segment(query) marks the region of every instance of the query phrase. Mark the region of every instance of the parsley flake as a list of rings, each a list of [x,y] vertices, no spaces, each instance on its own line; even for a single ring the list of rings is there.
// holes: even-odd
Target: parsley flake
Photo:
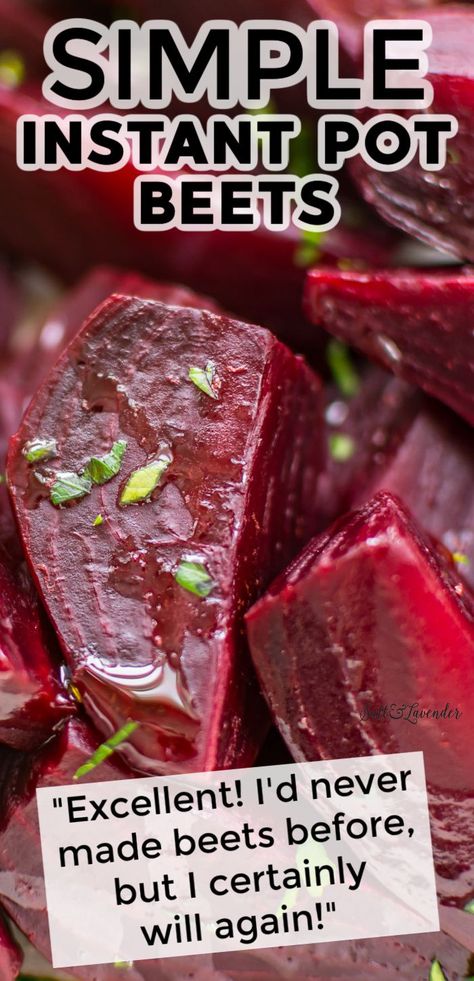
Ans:
[[[474,914],[474,898],[473,898],[466,903],[464,907],[464,911],[470,913],[470,914]]]
[[[350,398],[358,393],[360,386],[360,380],[356,370],[352,362],[349,350],[345,344],[340,341],[334,339],[329,342],[326,352],[327,362],[333,377],[339,389],[344,396]]]
[[[50,491],[50,498],[53,505],[59,507],[72,501],[79,500],[90,493],[92,488],[92,482],[84,476],[79,475],[73,472],[64,472],[62,473],[57,473],[55,481]]]
[[[197,596],[204,598],[208,596],[212,591],[215,585],[204,564],[204,563],[182,560],[179,565],[175,575],[176,582],[183,588]]]
[[[53,458],[57,455],[57,445],[56,440],[47,438],[37,438],[29,441],[25,444],[22,450],[22,454],[29,463],[34,463],[49,460]]]
[[[320,245],[325,233],[301,228],[300,232],[301,238],[294,254],[294,263],[299,267],[306,268],[315,264],[321,259]]]
[[[354,455],[356,447],[354,440],[348,435],[341,433],[335,433],[330,435],[329,440],[329,448],[331,456],[336,462],[346,462]]]
[[[199,389],[211,398],[217,400],[219,396],[220,380],[217,374],[216,366],[213,361],[208,361],[205,370],[192,365],[189,369],[188,379]]]
[[[452,552],[452,557],[455,563],[459,565],[463,565],[466,566],[470,564],[469,559],[467,555],[459,551]]]
[[[24,80],[25,76],[25,62],[18,52],[10,50],[5,50],[0,53],[0,86],[15,90]]]
[[[93,522],[93,527],[97,527],[101,526],[104,522],[104,517],[100,514],[98,515],[97,515]]]
[[[110,451],[106,454],[100,457],[92,457],[89,461],[84,470],[84,476],[91,480],[94,484],[103,485],[115,477],[120,471],[123,459],[127,446],[127,442],[122,439],[114,443]]]
[[[446,981],[446,977],[439,961],[435,959],[431,964],[429,977],[429,981]]]
[[[129,478],[124,488],[120,497],[120,505],[125,506],[138,503],[149,500],[152,494],[158,485],[162,477],[172,462],[172,458],[170,454],[163,453],[155,460],[145,466],[134,471]]]
[[[135,721],[129,721],[111,737],[99,747],[89,760],[78,769],[73,776],[73,780],[78,780],[89,773],[102,763],[108,759],[120,745],[128,739],[138,727],[139,723]]]

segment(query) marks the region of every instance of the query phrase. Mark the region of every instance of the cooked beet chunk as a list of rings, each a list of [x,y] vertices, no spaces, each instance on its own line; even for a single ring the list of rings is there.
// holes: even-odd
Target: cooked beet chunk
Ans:
[[[5,922],[2,917],[0,920],[0,981],[13,981],[18,977],[23,959],[22,952],[12,937]]]
[[[141,724],[122,749],[132,767],[148,772],[171,772],[245,765],[253,760],[267,722],[244,642],[243,613],[315,528],[315,481],[319,465],[320,385],[313,373],[265,330],[202,311],[180,309],[146,301],[114,297],[100,308],[62,357],[32,403],[10,448],[9,484],[27,555],[87,710],[104,736],[109,736],[131,719]],[[24,450],[36,439],[55,439],[58,453],[46,462],[29,463]]]
[[[426,172],[415,160],[398,171],[384,172],[373,169],[359,157],[355,158],[351,168],[361,193],[385,219],[407,232],[438,248],[446,250],[461,258],[474,260],[474,178],[472,144],[474,121],[474,68],[472,56],[474,41],[474,11],[471,4],[422,9],[420,16],[432,26],[433,40],[428,50],[429,68],[426,78],[432,83],[434,95],[429,112],[453,115],[459,122],[458,134],[448,141],[446,165],[441,170]]]
[[[340,520],[329,533],[314,540],[246,616],[253,659],[269,702],[280,729],[297,759],[339,758],[391,752],[423,750],[429,789],[439,892],[444,898],[464,900],[474,891],[474,772],[469,719],[474,697],[474,596],[448,561],[438,554],[397,498],[382,492],[363,508]],[[432,713],[413,724],[416,708]]]
[[[474,273],[467,271],[428,272],[421,270],[404,270],[362,273],[316,268],[309,273],[306,288],[306,309],[312,320],[333,334],[353,345],[397,375],[417,385],[452,408],[472,424],[474,420],[474,338],[471,327],[474,316]]]
[[[54,729],[60,725],[73,710],[73,705],[60,685],[57,667],[49,650],[48,639],[36,594],[26,569],[14,567],[2,545],[0,545],[0,741],[16,749],[32,749],[49,738]]]

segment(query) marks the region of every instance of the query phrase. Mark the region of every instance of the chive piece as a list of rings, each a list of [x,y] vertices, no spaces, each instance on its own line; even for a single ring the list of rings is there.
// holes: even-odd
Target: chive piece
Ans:
[[[334,433],[329,436],[329,448],[331,456],[336,462],[347,462],[353,455],[356,448],[354,440],[348,435],[341,433]]]
[[[464,911],[474,915],[474,898],[473,898],[466,903],[464,907]]]
[[[446,977],[439,961],[436,958],[431,964],[429,977],[429,981],[447,981]]]
[[[175,574],[175,580],[181,587],[194,594],[202,598],[207,597],[212,591],[215,585],[204,564],[204,563],[182,560]]]
[[[334,339],[329,342],[327,347],[326,356],[327,362],[335,382],[343,395],[350,398],[357,394],[360,388],[360,380],[356,370],[352,362],[349,350],[345,344],[340,341]]]
[[[294,253],[294,261],[295,265],[305,268],[309,266],[314,265],[319,261],[321,256],[320,245],[325,233],[306,229],[300,230],[301,239]]]
[[[139,723],[135,721],[129,721],[111,737],[98,748],[89,760],[78,769],[73,776],[73,780],[79,780],[109,758],[119,746],[129,738],[138,727]]]
[[[51,459],[57,455],[57,444],[55,439],[46,439],[38,438],[29,441],[23,446],[22,454],[29,463],[34,463]]]
[[[22,57],[15,51],[9,50],[5,50],[0,53],[0,85],[11,89],[15,89],[24,81],[25,75],[25,63]]]
[[[461,565],[465,566],[470,564],[468,556],[463,553],[459,551],[452,552],[452,557],[455,563]]]
[[[50,498],[53,505],[59,507],[69,502],[80,499],[90,493],[92,488],[92,482],[85,477],[72,472],[56,473],[56,479],[50,491]]]
[[[120,471],[123,459],[127,446],[127,442],[122,439],[114,443],[110,451],[106,454],[100,457],[92,457],[89,461],[84,470],[84,476],[91,480],[94,484],[103,485],[115,477]]]
[[[149,499],[172,461],[171,455],[163,453],[154,461],[142,468],[135,470],[130,476],[120,497],[120,504],[124,506],[150,500]]]
[[[217,400],[219,396],[220,380],[217,374],[216,366],[213,361],[208,361],[205,370],[192,365],[189,369],[188,379],[199,389],[211,398]]]
[[[97,527],[101,526],[104,522],[104,517],[100,514],[94,519],[93,523],[93,527]]]
[[[300,133],[291,143],[290,151],[289,170],[290,173],[302,178],[312,174],[314,172],[316,159],[316,150],[313,126],[307,121],[303,121]]]

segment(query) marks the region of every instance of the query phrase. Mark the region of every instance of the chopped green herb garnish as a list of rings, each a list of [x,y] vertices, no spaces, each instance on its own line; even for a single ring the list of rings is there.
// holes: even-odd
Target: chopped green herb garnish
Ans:
[[[315,168],[316,158],[316,152],[314,134],[314,129],[308,121],[303,121],[300,134],[296,138],[291,141],[290,148],[289,172],[303,178],[313,173]]]
[[[454,562],[460,565],[469,565],[470,563],[468,556],[463,553],[459,551],[452,552],[452,555]]]
[[[461,159],[459,153],[456,149],[452,147],[447,147],[447,161],[455,165],[459,164]]]
[[[79,475],[73,472],[56,473],[56,479],[50,491],[50,498],[53,505],[60,506],[75,500],[79,500],[90,493],[92,488],[92,483],[88,478]]]
[[[332,374],[333,378],[342,394],[347,397],[352,397],[359,391],[360,385],[360,380],[352,362],[350,354],[346,345],[340,341],[333,339],[328,344],[326,354],[327,362]]]
[[[204,564],[197,562],[183,560],[180,564],[175,575],[176,582],[183,588],[196,595],[202,598],[207,597],[212,591],[215,585]]]
[[[84,476],[91,480],[95,484],[102,485],[108,482],[120,472],[122,462],[127,446],[127,442],[122,439],[114,443],[110,451],[106,454],[100,457],[92,457],[89,461],[84,470]]]
[[[474,915],[474,898],[473,898],[466,903],[464,907],[464,911]]]
[[[255,116],[274,114],[277,113],[277,109],[276,105],[272,99],[270,99],[266,106],[257,109],[251,108],[247,110],[248,115]]]
[[[217,400],[219,396],[220,380],[217,374],[216,366],[213,361],[208,361],[205,370],[192,365],[189,369],[188,379],[200,390],[210,397]]]
[[[100,514],[94,519],[93,523],[93,527],[97,527],[101,526],[104,522],[104,517]]]
[[[17,88],[23,81],[25,77],[25,63],[21,56],[16,52],[11,50],[6,50],[0,53],[0,85],[12,89]]]
[[[305,268],[315,264],[319,261],[321,256],[320,249],[321,242],[325,233],[305,229],[300,230],[301,240],[296,249],[294,255],[294,261],[296,265]]]
[[[430,968],[429,981],[447,981],[446,977],[439,961],[435,959],[432,963]]]
[[[0,474],[0,485],[2,485],[6,483],[6,478],[5,474],[1,473]]]
[[[115,962],[114,963],[114,967],[118,969],[129,969],[133,968],[135,962],[131,961],[117,961]]]
[[[120,497],[120,504],[124,506],[142,502],[148,501],[172,461],[171,455],[163,453],[158,458],[142,468],[138,469],[131,474]]]
[[[334,433],[329,436],[329,446],[331,457],[338,462],[346,462],[352,457],[355,451],[355,443],[351,436],[341,433]]]
[[[57,444],[55,439],[46,439],[38,438],[28,441],[24,446],[22,452],[23,455],[29,463],[35,463],[41,461],[49,460],[53,458],[57,455]]]
[[[129,738],[138,727],[139,723],[135,721],[129,721],[118,731],[98,748],[91,758],[76,771],[72,780],[79,780],[109,758],[119,746]]]

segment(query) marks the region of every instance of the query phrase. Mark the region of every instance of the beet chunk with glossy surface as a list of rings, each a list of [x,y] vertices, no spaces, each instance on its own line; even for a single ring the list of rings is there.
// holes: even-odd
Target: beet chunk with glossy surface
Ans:
[[[453,566],[435,550],[398,499],[382,492],[364,507],[337,522],[330,532],[314,540],[246,616],[253,659],[277,724],[297,759],[358,757],[369,754],[423,750],[430,795],[433,841],[441,897],[464,902],[474,892],[474,772],[468,721],[474,697],[474,597]],[[412,705],[435,713],[410,722],[406,717]]]
[[[313,526],[320,417],[320,383],[309,369],[266,331],[206,312],[167,307],[157,303],[115,297],[104,303],[69,347],[33,401],[12,444],[9,459],[9,485],[28,559],[87,709],[100,731],[109,736],[131,718],[140,725],[122,750],[132,766],[148,773],[211,769],[251,763],[267,723],[245,645],[242,614],[310,534]],[[56,440],[57,456],[41,466],[28,464],[23,448],[38,437]]]
[[[389,222],[429,244],[465,259],[474,260],[474,173],[473,169],[474,95],[474,66],[472,56],[474,41],[474,10],[470,4],[448,5],[420,11],[420,16],[432,26],[433,40],[428,50],[429,66],[426,78],[432,83],[434,96],[429,112],[453,115],[459,124],[457,135],[448,141],[447,160],[443,169],[428,172],[420,167],[416,159],[400,170],[391,172],[378,171],[370,167],[359,156],[351,162],[351,172],[362,195]]]
[[[311,270],[307,280],[305,301],[307,313],[314,322],[339,338],[351,344],[395,374],[420,387],[452,408],[473,425],[474,421],[474,339],[471,326],[474,315],[474,273],[470,270],[460,271],[429,272],[421,270],[373,271],[368,273],[342,272],[326,268]]]
[[[73,710],[73,706],[60,684],[57,665],[53,661],[37,597],[26,568],[14,568],[4,547],[0,544],[0,741],[16,749],[31,749],[48,739],[55,728],[61,725]]]

